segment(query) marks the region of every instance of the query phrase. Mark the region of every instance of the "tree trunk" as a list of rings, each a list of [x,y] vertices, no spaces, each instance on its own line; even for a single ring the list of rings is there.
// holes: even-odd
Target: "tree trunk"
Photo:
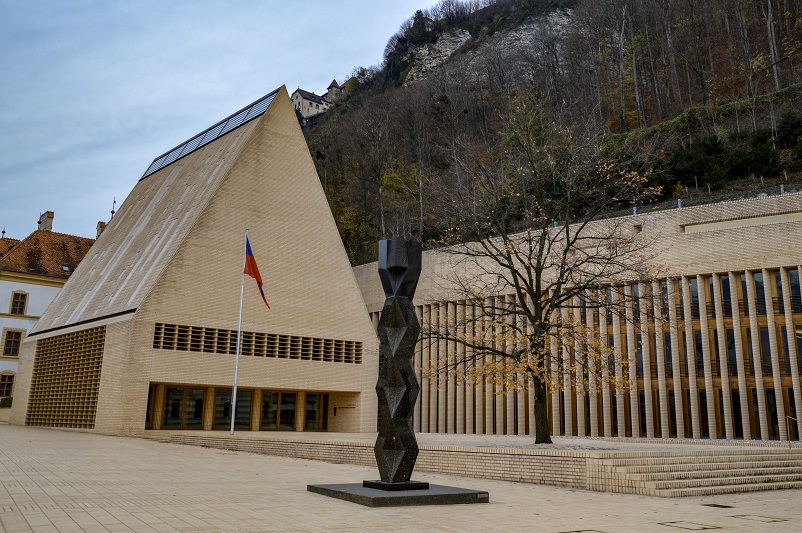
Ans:
[[[535,444],[552,444],[550,433],[548,417],[547,389],[543,375],[537,376],[531,374],[533,384],[534,400],[533,409],[535,424]]]

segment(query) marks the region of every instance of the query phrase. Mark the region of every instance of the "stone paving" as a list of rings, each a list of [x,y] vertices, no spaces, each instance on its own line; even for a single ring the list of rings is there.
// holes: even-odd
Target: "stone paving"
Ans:
[[[167,444],[143,439],[113,437],[77,432],[0,425],[0,532],[124,532],[348,532],[355,531],[518,532],[678,532],[714,528],[726,531],[763,532],[796,532],[802,530],[799,508],[802,490],[763,492],[722,496],[670,499],[581,491],[544,486],[427,474],[414,476],[433,483],[489,490],[490,504],[372,509],[306,492],[306,484],[357,482],[378,477],[374,468],[291,459]]]

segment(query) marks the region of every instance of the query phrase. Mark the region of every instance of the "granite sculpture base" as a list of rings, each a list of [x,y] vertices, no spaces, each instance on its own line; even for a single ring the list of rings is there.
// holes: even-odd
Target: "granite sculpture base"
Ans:
[[[370,507],[384,507],[407,506],[466,504],[480,503],[489,503],[489,493],[485,491],[430,484],[427,489],[399,490],[383,490],[364,486],[364,484],[353,483],[345,484],[307,485],[307,491]]]

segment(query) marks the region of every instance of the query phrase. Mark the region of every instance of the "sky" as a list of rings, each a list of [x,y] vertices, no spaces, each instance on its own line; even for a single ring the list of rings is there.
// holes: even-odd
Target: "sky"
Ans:
[[[154,158],[283,84],[291,94],[297,87],[322,94],[334,77],[340,83],[355,67],[379,64],[386,42],[416,10],[431,7],[427,0],[397,0],[383,3],[371,0],[242,1],[106,1],[0,0],[0,227],[7,237],[22,239],[36,229],[40,212],[55,211],[53,231],[95,238],[97,221],[108,221],[115,197],[118,208]]]

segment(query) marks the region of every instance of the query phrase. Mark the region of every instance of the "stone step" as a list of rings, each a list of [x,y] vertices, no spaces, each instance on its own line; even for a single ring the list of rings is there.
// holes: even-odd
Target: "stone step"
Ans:
[[[649,491],[645,492],[655,496],[666,497],[685,497],[736,493],[775,490],[798,489],[802,488],[802,481],[785,481],[783,482],[722,485],[701,487],[679,488],[664,489]]]
[[[788,475],[798,475],[802,476],[802,466],[791,468],[781,467],[769,468],[761,466],[759,467],[741,468],[737,468],[726,470],[717,470],[697,471],[650,473],[634,474],[630,473],[626,478],[637,481],[663,481],[718,478],[722,479],[743,478],[759,476]]]
[[[776,483],[802,482],[802,474],[774,474],[770,475],[763,475],[732,477],[720,477],[700,479],[701,478],[667,480],[663,481],[647,481],[641,482],[643,487],[657,490],[690,488],[743,485],[747,486]]]
[[[632,474],[661,473],[722,470],[729,470],[752,467],[769,468],[802,468],[802,461],[795,460],[781,461],[738,461],[718,463],[709,463],[662,464],[652,465],[622,466],[617,466],[616,470],[623,473]]]
[[[734,462],[790,461],[797,460],[802,462],[802,454],[798,458],[793,454],[771,454],[766,453],[762,454],[739,455],[731,454],[713,456],[696,456],[692,455],[682,456],[660,456],[637,458],[620,458],[604,459],[604,464],[612,466],[643,466],[677,464],[704,464]]]

